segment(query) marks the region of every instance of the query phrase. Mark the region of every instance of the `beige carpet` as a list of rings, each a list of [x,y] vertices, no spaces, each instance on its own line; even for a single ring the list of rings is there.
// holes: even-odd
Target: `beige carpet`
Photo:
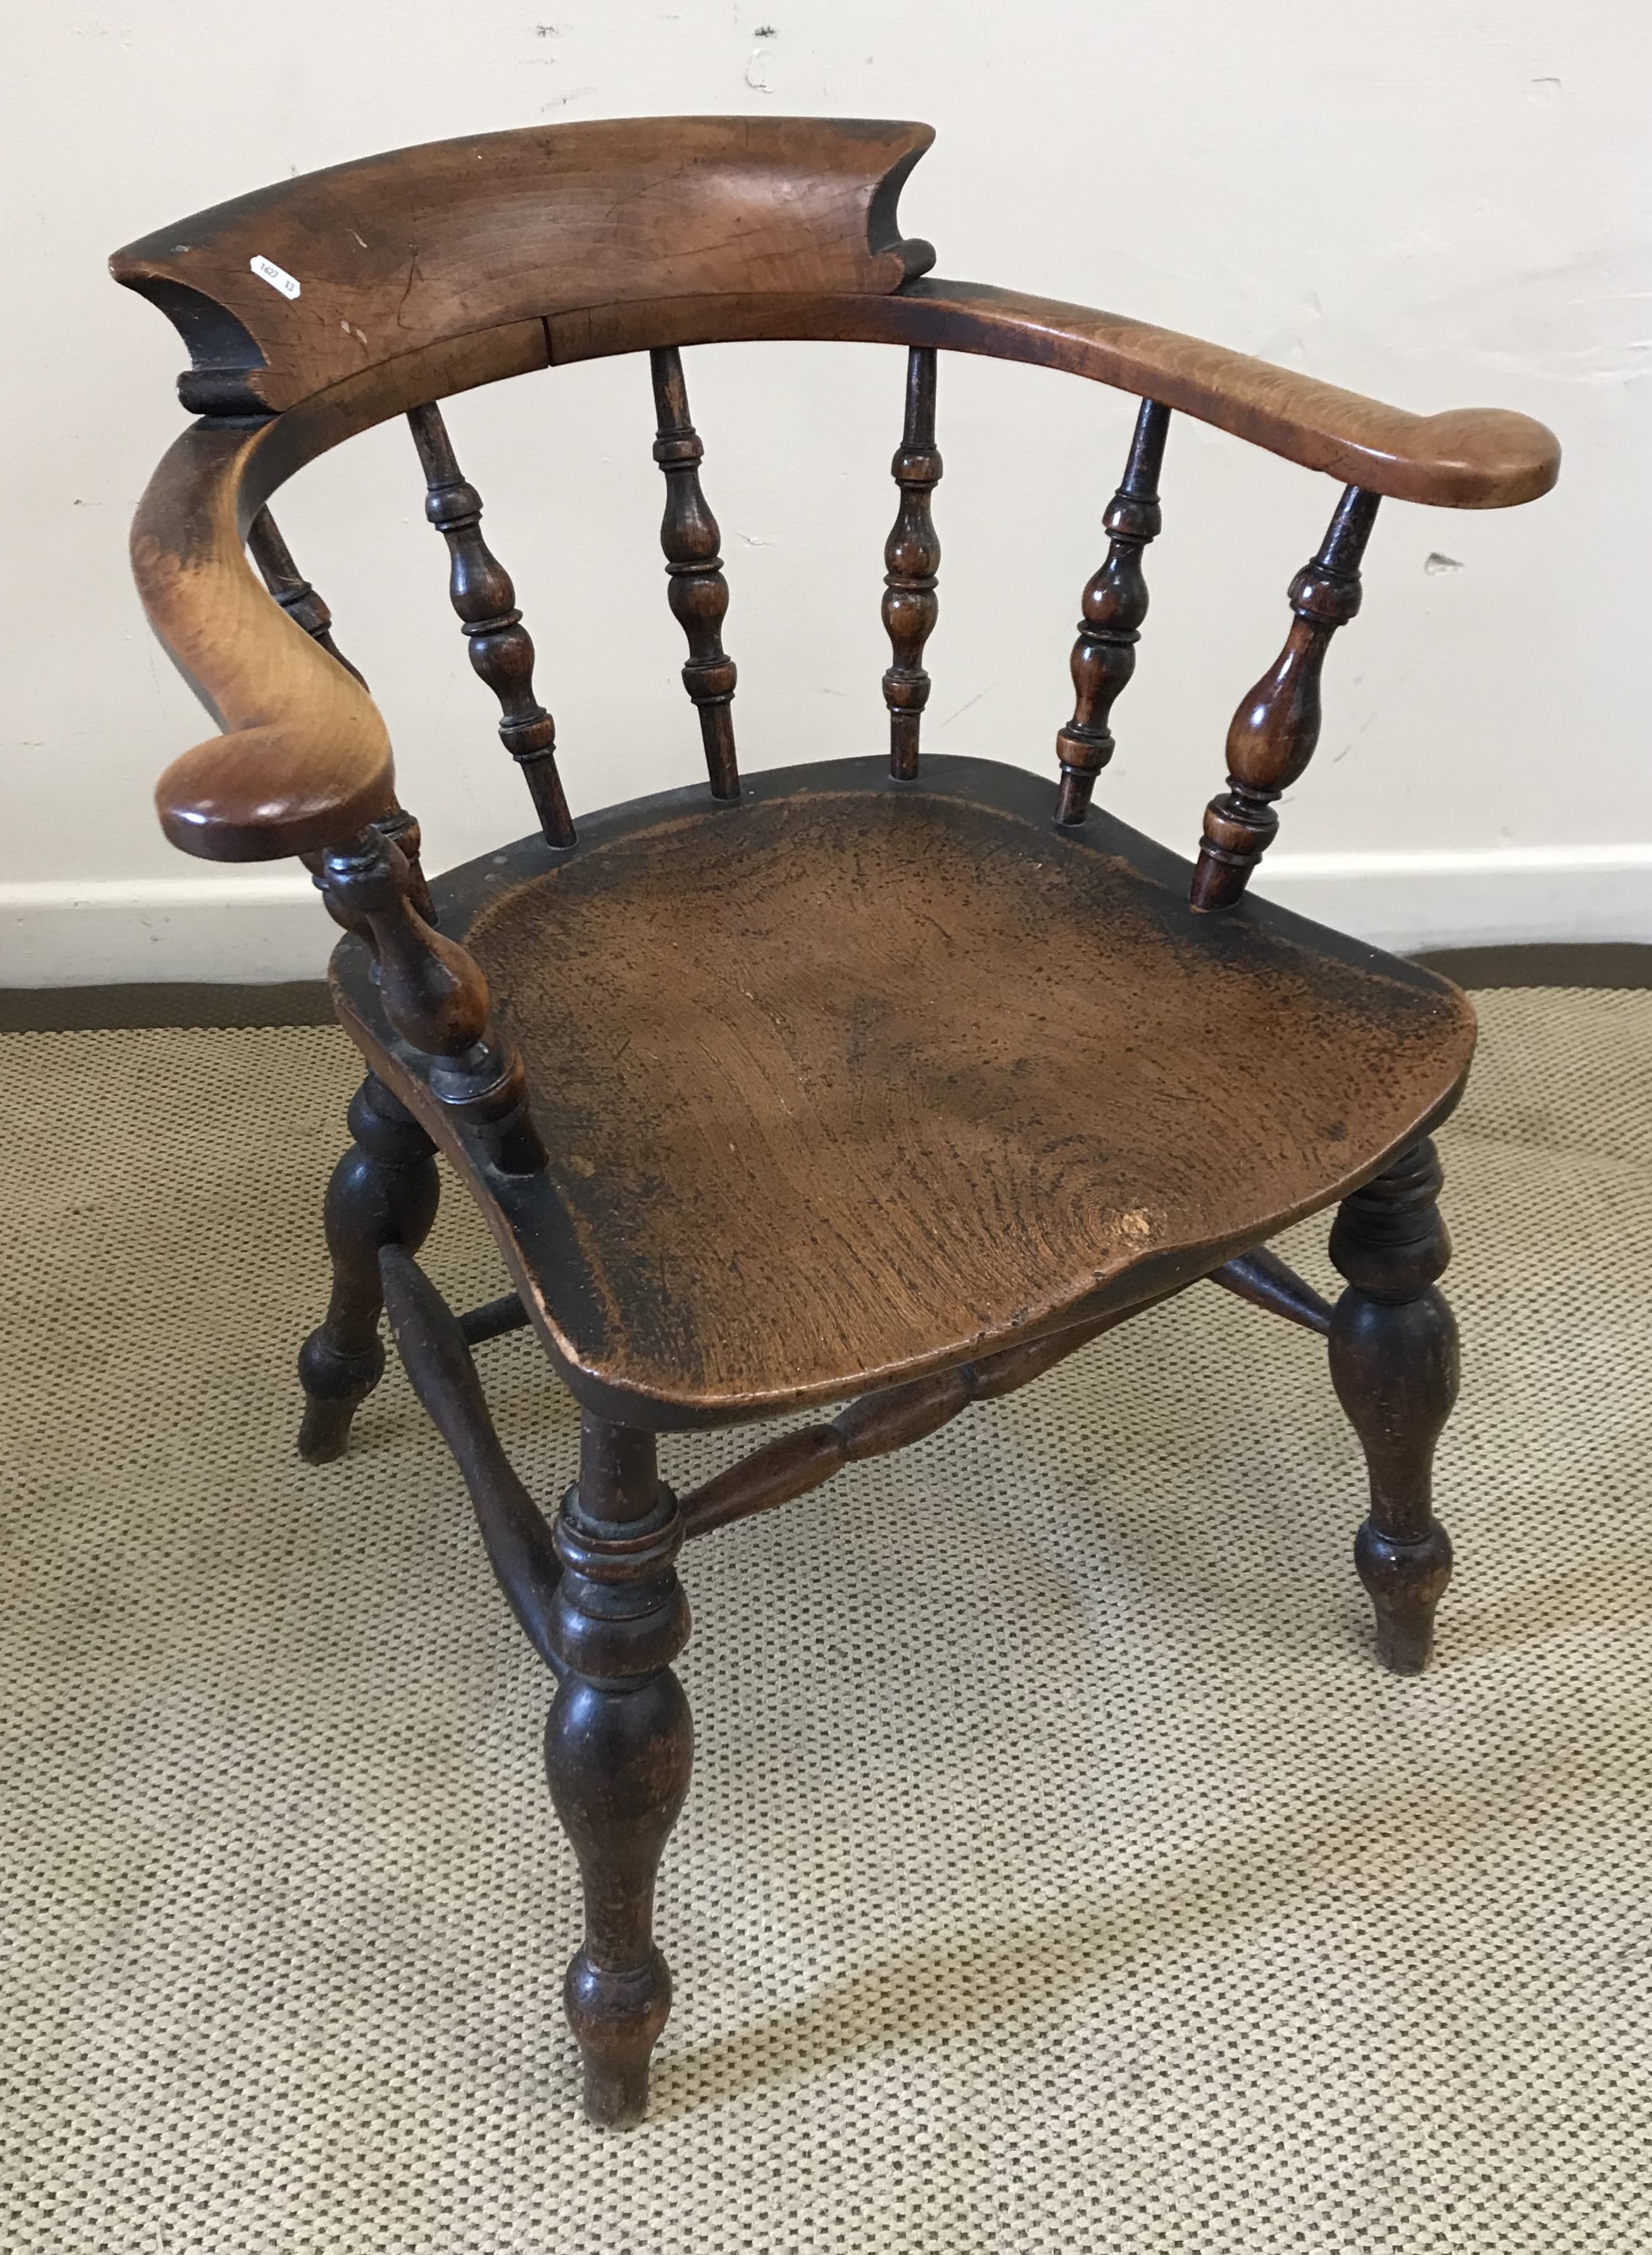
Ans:
[[[3,1465],[4,2202],[0,2245],[63,2255],[525,2249],[566,2255],[963,2255],[963,2251],[1641,2250],[1652,2244],[1652,994],[1489,994],[1474,1092],[1445,1140],[1466,1387],[1442,1454],[1442,1507],[1459,1549],[1435,1672],[1409,1684],[1377,1674],[1349,1555],[1362,1481],[1312,1339],[1204,1288],[1097,1344],[1040,1386],[687,1556],[698,1629],[682,1667],[700,1728],[696,1785],[664,1870],[659,1926],[678,1985],[649,2125],[626,2138],[584,2127],[558,1990],[577,1930],[574,1877],[538,1774],[545,1682],[489,1582],[458,1480],[397,1374],[375,1396],[343,1465],[298,1465],[291,1357],[324,1291],[315,1210],[353,1066],[333,1031],[15,1036],[2,1043],[9,1352]],[[542,1498],[568,1476],[572,1423],[522,1336],[480,1351],[510,1444]],[[500,1289],[490,1247],[451,1192],[430,1265],[457,1301]],[[729,1447],[671,1444],[667,1469],[699,1475]],[[1292,1249],[1328,1285],[1317,1224]]]

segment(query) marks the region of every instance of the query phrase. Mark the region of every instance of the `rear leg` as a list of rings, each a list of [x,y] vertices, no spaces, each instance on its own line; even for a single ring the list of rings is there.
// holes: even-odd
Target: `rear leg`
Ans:
[[[343,1454],[355,1410],[383,1374],[384,1350],[378,1331],[383,1303],[378,1259],[380,1248],[392,1242],[416,1254],[432,1225],[439,1196],[432,1141],[414,1117],[380,1080],[369,1073],[351,1101],[348,1117],[355,1142],[334,1170],[325,1202],[325,1229],[333,1266],[333,1291],[325,1321],[306,1340],[298,1361],[306,1403],[298,1443],[299,1455],[311,1463],[327,1463]]]
[[[1451,1310],[1435,1283],[1449,1261],[1450,1242],[1435,1204],[1442,1174],[1432,1143],[1424,1139],[1343,1203],[1331,1236],[1331,1257],[1349,1285],[1336,1305],[1330,1329],[1331,1372],[1337,1394],[1362,1444],[1369,1472],[1370,1508],[1354,1544],[1356,1566],[1375,1612],[1378,1656],[1383,1667],[1402,1675],[1421,1673],[1431,1654],[1435,1610],[1452,1572],[1452,1544],[1432,1511],[1431,1470],[1435,1447],[1456,1398],[1459,1379],[1458,1333]]]

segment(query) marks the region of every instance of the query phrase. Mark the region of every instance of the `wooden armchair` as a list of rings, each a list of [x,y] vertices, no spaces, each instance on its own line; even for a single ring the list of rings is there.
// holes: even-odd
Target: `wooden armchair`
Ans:
[[[1494,509],[1541,495],[1557,474],[1551,434],[1522,416],[1481,409],[1420,418],[1122,317],[928,276],[932,252],[897,231],[897,192],[931,135],[914,123],[705,117],[581,123],[418,147],[289,181],[186,220],[118,253],[113,272],[172,317],[192,355],[179,392],[198,419],[163,460],[137,515],[131,553],[152,625],[220,726],[160,780],[160,821],[184,851],[223,861],[303,856],[336,923],[335,1004],[369,1066],[326,1205],[334,1296],[300,1355],[306,1457],[334,1458],[381,1369],[383,1305],[413,1384],[460,1465],[499,1582],[558,1685],[546,1732],[550,1785],[583,1873],[587,1925],[566,1986],[594,2121],[636,2121],[671,1990],[651,1931],[656,1868],[688,1786],[692,1726],[671,1664],[689,1631],[676,1559],[684,1540],[785,1501],[1031,1379],[1112,1324],[1206,1279],[1328,1338],[1332,1380],[1369,1459],[1371,1505],[1354,1546],[1388,1668],[1421,1669],[1452,1552],[1431,1507],[1430,1459],[1458,1383],[1431,1132],[1462,1091],[1474,1037],[1468,1003],[1445,980],[1246,895],[1316,740],[1325,650],[1360,605],[1359,565],[1381,498]],[[896,518],[885,551],[889,752],[741,776],[722,625],[728,601],[679,352],[696,341],[764,338],[881,340],[907,348]],[[571,821],[511,580],[489,551],[436,402],[525,370],[647,350],[666,496],[661,542],[711,782]],[[943,350],[1033,362],[1126,390],[1142,402],[1072,657],[1076,704],[1057,738],[1060,782],[976,759],[920,757],[926,640],[937,619],[936,371]],[[1291,583],[1284,649],[1241,702],[1192,866],[1092,804],[1143,618],[1166,427],[1180,411],[1342,483],[1322,546]],[[538,832],[426,887],[380,716],[275,528],[267,502],[296,469],[357,432],[407,415],[468,647],[532,797]],[[580,1464],[552,1528],[516,1477],[490,1423],[470,1349],[527,1323],[583,1410]],[[437,1202],[436,1149],[456,1167],[494,1232],[513,1292],[455,1317],[416,1263]],[[657,1477],[656,1434],[847,1402],[679,1499]],[[1333,1309],[1264,1248],[1287,1224],[1339,1201],[1330,1253],[1348,1286]]]

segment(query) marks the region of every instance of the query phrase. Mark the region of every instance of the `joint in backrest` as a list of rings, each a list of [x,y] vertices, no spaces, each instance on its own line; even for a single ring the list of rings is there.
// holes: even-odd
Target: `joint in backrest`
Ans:
[[[927,125],[881,121],[714,117],[601,121],[468,137],[387,153],[278,184],[186,219],[116,252],[111,271],[170,315],[192,352],[185,404],[218,417],[278,412],[411,351],[484,329],[595,303],[783,292],[889,293],[933,263],[931,246],[900,236],[896,216],[900,186],[933,137]]]

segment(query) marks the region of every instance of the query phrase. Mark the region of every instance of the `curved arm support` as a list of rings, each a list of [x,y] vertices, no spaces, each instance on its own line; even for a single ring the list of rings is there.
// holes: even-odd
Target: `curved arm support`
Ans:
[[[314,641],[266,590],[248,562],[243,545],[264,504],[299,467],[355,434],[426,400],[545,365],[545,327],[537,320],[407,355],[370,369],[283,415],[250,427],[201,421],[185,432],[163,458],[140,503],[130,535],[133,571],[151,626],[223,734],[186,752],[162,775],[156,795],[163,831],[176,847],[207,860],[249,862],[313,852],[351,835],[395,806],[391,751],[383,722],[365,686]]]
[[[1478,509],[1517,505],[1547,492],[1558,476],[1559,446],[1551,432],[1529,417],[1497,409],[1462,409],[1422,417],[1240,353],[1128,317],[985,285],[924,277],[886,297],[729,296],[596,306],[547,318],[552,364],[664,345],[757,338],[835,338],[928,346],[1050,366],[1158,402],[1298,463],[1374,493],[1438,506]]]

